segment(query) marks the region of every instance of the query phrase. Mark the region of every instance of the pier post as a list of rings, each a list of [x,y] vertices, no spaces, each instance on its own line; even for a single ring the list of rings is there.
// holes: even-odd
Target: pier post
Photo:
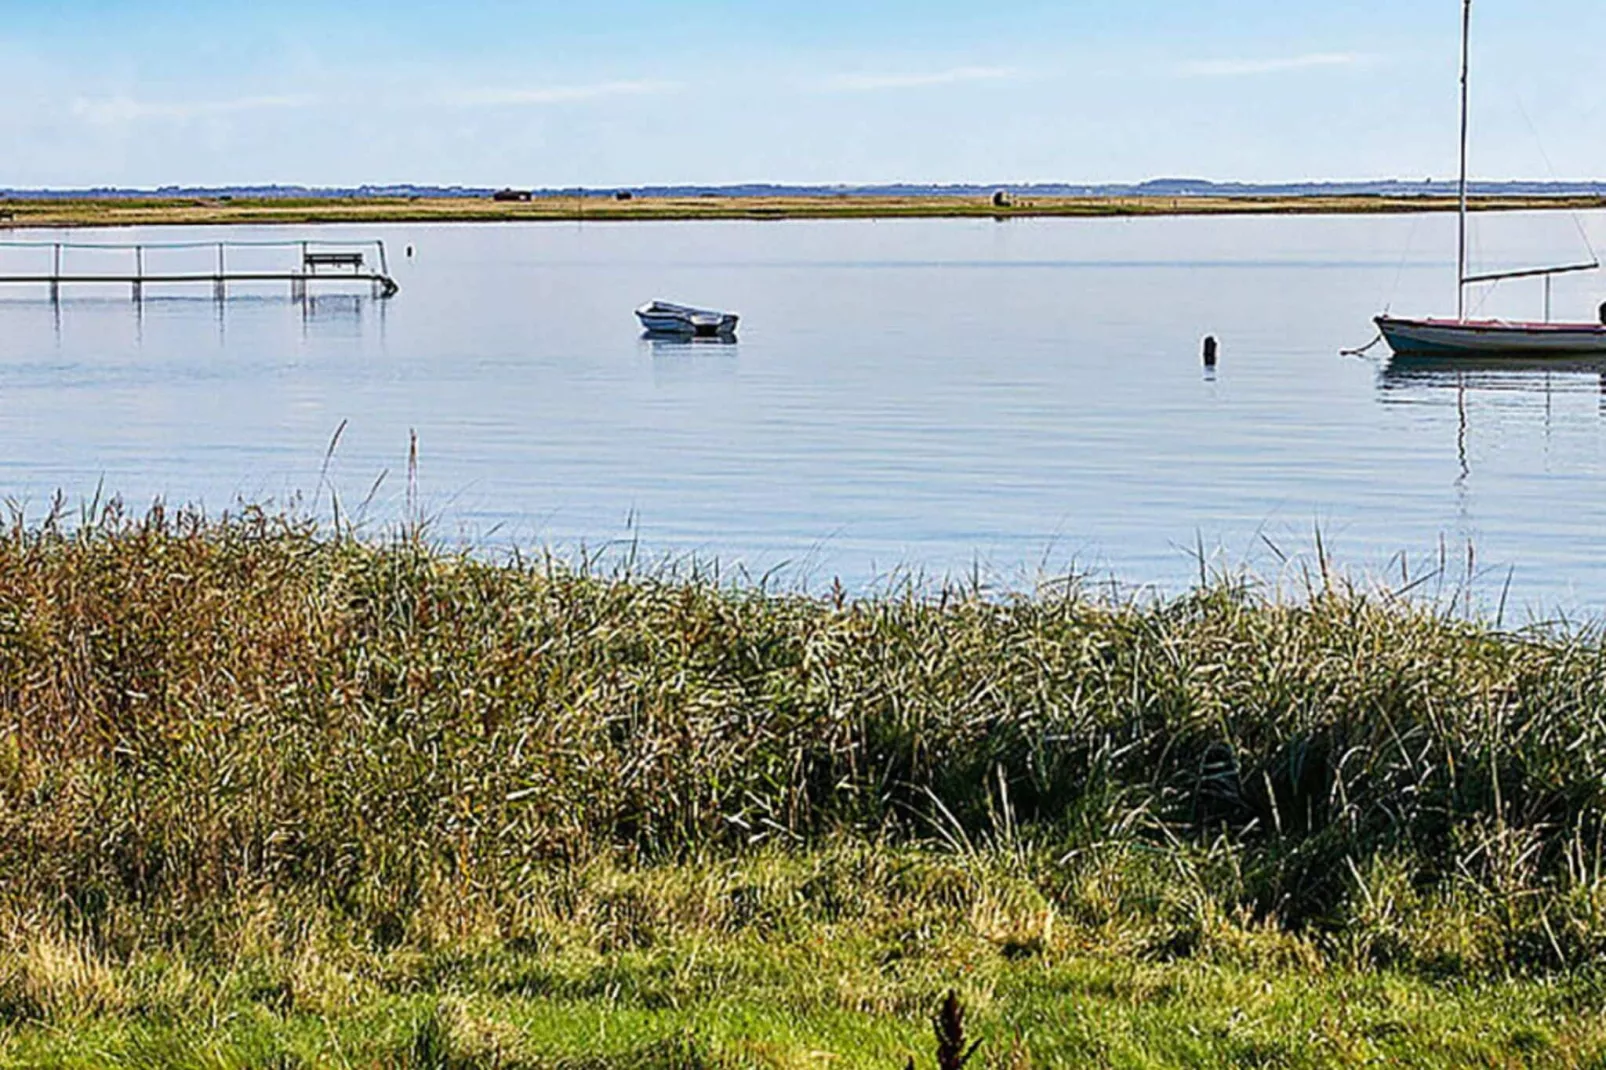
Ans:
[[[50,298],[53,303],[59,302],[60,294],[61,261],[62,257],[62,243],[56,243],[53,247],[53,267],[50,285]]]
[[[134,280],[132,284],[132,299],[138,303],[142,297],[143,263],[143,247],[136,245],[134,250],[136,271]]]
[[[226,298],[226,288],[224,279],[225,273],[225,252],[223,243],[217,243],[217,269],[214,281],[214,298],[221,302]]]
[[[291,297],[292,301],[296,301],[305,302],[307,293],[307,284],[304,274],[291,277]]]

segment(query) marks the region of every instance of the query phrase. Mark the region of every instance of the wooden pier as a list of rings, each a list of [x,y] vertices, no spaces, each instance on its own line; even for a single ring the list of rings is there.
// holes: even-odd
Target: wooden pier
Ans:
[[[130,286],[133,300],[142,300],[146,287],[168,284],[211,284],[215,300],[226,300],[231,283],[288,283],[292,299],[304,301],[312,284],[358,283],[370,285],[376,298],[393,297],[400,288],[388,272],[388,260],[382,240],[358,242],[297,241],[293,242],[188,242],[156,243],[0,242],[0,256],[9,250],[21,250],[21,256],[49,254],[49,263],[33,270],[14,272],[0,271],[0,285],[41,285],[47,287],[51,301],[59,301],[63,286],[70,284],[121,284]],[[276,250],[297,255],[284,265],[238,267],[230,265],[230,253],[240,254],[248,250],[255,256]],[[126,254],[128,271],[103,267],[73,270],[72,253],[81,262],[91,251],[97,261]],[[164,270],[147,270],[147,254],[156,254],[173,265]],[[201,254],[212,260],[203,267],[192,262]],[[192,261],[180,265],[175,260]]]

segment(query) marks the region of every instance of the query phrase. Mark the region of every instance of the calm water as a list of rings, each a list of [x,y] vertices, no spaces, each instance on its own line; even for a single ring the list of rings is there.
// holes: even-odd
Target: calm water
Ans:
[[[204,290],[132,302],[122,288],[68,290],[58,310],[38,290],[0,291],[0,491],[40,513],[56,489],[87,498],[99,483],[133,501],[159,496],[220,510],[240,499],[313,498],[330,435],[349,420],[328,475],[349,508],[387,471],[368,514],[380,524],[404,508],[409,430],[419,433],[419,498],[442,534],[488,546],[546,543],[570,549],[635,538],[646,556],[693,554],[819,586],[837,576],[861,589],[902,568],[930,577],[980,573],[1010,586],[1070,568],[1175,590],[1197,573],[1194,546],[1276,575],[1281,552],[1310,555],[1318,525],[1333,556],[1357,571],[1421,574],[1445,545],[1461,570],[1471,541],[1483,591],[1497,597],[1510,567],[1515,606],[1606,611],[1606,379],[1592,369],[1446,371],[1336,355],[1371,338],[1370,317],[1388,303],[1399,313],[1452,311],[1452,217],[1105,221],[945,221],[303,228],[289,235],[385,239],[402,292],[392,301],[327,296],[304,307],[270,288],[217,305]],[[735,308],[745,315],[739,345],[662,345],[640,339],[630,309],[653,296]],[[1510,216],[1479,222],[1480,266],[1572,260],[1582,243],[1566,217]],[[262,239],[286,232],[239,230],[78,232],[74,240]],[[1592,317],[1606,283],[1589,276],[1557,281],[1556,314]],[[1497,290],[1485,311],[1536,316],[1543,306],[1537,282]],[[1222,339],[1222,365],[1212,378],[1199,365],[1204,334]],[[1591,238],[1606,238],[1606,217],[1585,218]]]

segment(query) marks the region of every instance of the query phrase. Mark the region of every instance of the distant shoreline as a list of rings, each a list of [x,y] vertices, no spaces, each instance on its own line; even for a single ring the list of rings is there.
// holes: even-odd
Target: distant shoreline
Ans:
[[[514,201],[467,197],[147,198],[26,199],[0,200],[0,234],[8,229],[172,225],[471,222],[520,222],[951,218],[1126,218],[1152,216],[1357,215],[1449,212],[1456,209],[1455,197],[1366,195],[1161,196],[1010,196],[1001,204],[988,197],[969,195],[890,196],[851,194],[758,196],[640,196],[623,199],[593,195],[565,197],[548,195]],[[1470,202],[1475,211],[1584,210],[1606,208],[1606,195],[1479,195]]]

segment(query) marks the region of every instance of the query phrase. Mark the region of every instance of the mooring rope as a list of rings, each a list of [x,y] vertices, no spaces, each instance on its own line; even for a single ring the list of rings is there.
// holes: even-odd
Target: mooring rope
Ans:
[[[1385,339],[1383,335],[1380,331],[1371,342],[1364,346],[1356,349],[1347,349],[1341,350],[1339,355],[1344,356],[1353,356],[1357,357],[1365,355]]]

